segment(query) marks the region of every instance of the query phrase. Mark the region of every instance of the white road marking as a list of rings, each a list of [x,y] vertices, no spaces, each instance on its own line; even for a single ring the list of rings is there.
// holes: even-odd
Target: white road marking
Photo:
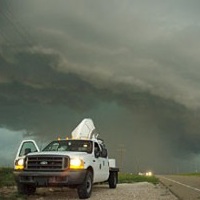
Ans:
[[[196,191],[200,192],[200,189],[187,185],[180,182],[176,181],[175,180],[164,177],[162,177],[162,178],[175,183],[186,187]]]

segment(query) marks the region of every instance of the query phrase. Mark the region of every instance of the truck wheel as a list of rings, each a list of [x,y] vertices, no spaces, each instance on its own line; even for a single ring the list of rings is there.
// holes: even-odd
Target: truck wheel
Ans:
[[[115,172],[110,172],[109,179],[108,178],[109,187],[112,188],[116,188],[117,184],[117,173]]]
[[[18,193],[22,194],[31,195],[35,193],[36,189],[37,188],[33,185],[29,185],[20,183],[17,184]]]
[[[79,185],[77,189],[78,195],[80,199],[85,199],[90,197],[91,195],[93,183],[93,176],[91,172],[89,171],[88,171],[85,178],[84,182],[80,185]]]

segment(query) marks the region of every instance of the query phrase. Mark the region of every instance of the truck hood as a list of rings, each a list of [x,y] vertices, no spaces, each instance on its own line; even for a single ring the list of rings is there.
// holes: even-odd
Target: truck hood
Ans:
[[[31,155],[36,156],[45,155],[49,155],[53,156],[53,155],[57,156],[57,155],[73,157],[76,156],[80,157],[81,156],[87,155],[87,153],[85,152],[71,152],[67,151],[63,152],[59,151],[60,152],[52,151],[43,151],[45,152],[41,152],[29,153],[28,156],[30,155],[33,156]]]

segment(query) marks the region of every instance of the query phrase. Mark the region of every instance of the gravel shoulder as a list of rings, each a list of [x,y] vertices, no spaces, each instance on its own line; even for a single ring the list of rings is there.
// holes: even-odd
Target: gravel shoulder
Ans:
[[[93,191],[92,195],[90,199],[93,200],[120,200],[124,199],[129,200],[177,200],[177,198],[164,186],[162,184],[154,185],[150,183],[142,182],[143,183],[125,184],[118,184],[117,188],[115,189],[110,189],[109,190],[108,185],[96,185],[93,187]],[[78,200],[78,196],[76,190],[77,189],[61,188],[38,188],[36,194],[32,195],[26,198],[28,200]],[[16,195],[16,188],[2,188],[4,189],[0,189],[0,200],[2,196],[3,197],[7,197],[9,200],[9,196],[12,193]],[[21,200],[23,198],[19,197],[17,199]]]

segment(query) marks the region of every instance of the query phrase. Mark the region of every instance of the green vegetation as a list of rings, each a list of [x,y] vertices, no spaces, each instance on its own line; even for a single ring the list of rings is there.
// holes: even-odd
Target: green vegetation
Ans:
[[[7,186],[14,186],[15,184],[14,176],[13,173],[13,169],[11,168],[0,168],[0,187]]]
[[[18,191],[13,191],[12,187],[9,189],[11,185],[12,186],[15,186],[15,182],[13,174],[13,169],[11,168],[0,168],[0,190],[1,188],[0,195],[0,199],[11,200],[15,200],[17,199],[24,200],[28,197],[21,195],[20,195],[16,192]],[[145,182],[149,182],[154,184],[158,184],[159,183],[159,179],[154,176],[144,176],[128,173],[119,173],[118,180],[119,183],[128,183]],[[8,189],[4,188],[6,187],[9,187]],[[200,176],[200,174],[197,175]],[[14,192],[11,192],[12,191]]]
[[[0,168],[0,199],[3,200],[15,200],[20,199],[18,200],[23,200],[28,199],[24,196],[19,194],[15,190],[13,186],[17,185],[15,183],[13,172],[13,169],[11,168]]]
[[[200,176],[200,173],[192,172],[194,173],[181,174],[177,174],[177,175],[190,176]]]
[[[119,183],[128,183],[145,182],[149,182],[154,184],[158,184],[159,180],[159,179],[154,176],[144,176],[128,173],[119,173],[118,180]],[[0,188],[6,187],[15,186],[15,182],[12,168],[0,168]],[[27,199],[23,196],[21,196],[16,192],[1,192],[0,195],[0,199],[7,199],[11,200],[20,199]],[[200,177],[200,174],[198,174],[199,175]]]
[[[130,173],[119,173],[118,178],[118,182],[121,183],[127,183],[144,182],[149,182],[155,184],[157,184],[159,181],[159,179],[154,176],[143,176]],[[14,186],[15,184],[15,182],[13,174],[13,169],[11,168],[0,168],[0,187],[7,186]],[[193,175],[200,176],[200,174],[195,173],[193,174],[187,174],[189,175]]]
[[[119,183],[128,183],[143,182],[149,182],[154,184],[158,184],[159,183],[159,179],[154,176],[146,176],[127,173],[119,173],[118,180]]]

